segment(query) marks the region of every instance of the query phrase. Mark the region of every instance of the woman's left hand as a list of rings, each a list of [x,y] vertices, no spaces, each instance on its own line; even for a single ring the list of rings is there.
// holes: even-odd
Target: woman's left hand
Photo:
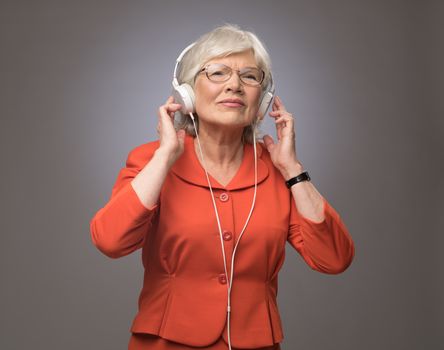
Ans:
[[[280,98],[277,95],[274,99],[272,106],[272,111],[268,114],[273,118],[275,118],[277,137],[277,143],[274,142],[273,138],[269,135],[265,135],[263,138],[264,143],[270,154],[272,162],[281,173],[286,180],[298,175],[302,172],[302,165],[298,159],[296,154],[294,120],[293,116],[286,110]]]

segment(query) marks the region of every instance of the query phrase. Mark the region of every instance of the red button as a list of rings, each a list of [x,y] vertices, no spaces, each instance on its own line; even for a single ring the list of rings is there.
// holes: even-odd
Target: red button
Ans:
[[[219,277],[219,282],[222,284],[226,284],[227,282],[227,280],[225,274],[220,274]]]
[[[232,233],[229,231],[223,231],[223,239],[226,241],[228,241],[232,239]]]
[[[223,192],[225,193],[221,193],[219,197],[219,199],[223,202],[224,202],[228,201],[229,197],[227,193]]]

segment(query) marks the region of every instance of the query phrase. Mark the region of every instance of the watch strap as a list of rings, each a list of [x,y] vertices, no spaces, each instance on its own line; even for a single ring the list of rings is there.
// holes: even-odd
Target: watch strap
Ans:
[[[287,188],[291,188],[293,185],[303,181],[310,181],[311,179],[307,171],[305,171],[300,174],[286,181],[286,184]]]

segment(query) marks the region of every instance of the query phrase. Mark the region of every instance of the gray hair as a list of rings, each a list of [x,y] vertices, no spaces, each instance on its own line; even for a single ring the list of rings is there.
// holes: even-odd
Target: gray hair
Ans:
[[[203,35],[197,40],[195,45],[185,54],[180,64],[180,68],[178,74],[178,84],[187,83],[194,89],[195,76],[202,67],[203,64],[216,57],[225,57],[231,54],[242,52],[248,50],[252,50],[257,64],[265,73],[264,81],[262,87],[263,93],[270,80],[271,70],[271,61],[264,45],[255,34],[249,31],[241,30],[238,25],[229,24],[225,24]],[[196,135],[191,118],[187,115],[177,112],[178,117],[175,124],[176,130],[185,129],[186,133],[195,137]],[[244,128],[242,138],[242,142],[253,143],[253,132],[258,138],[260,120],[256,117],[252,124]],[[196,127],[198,131],[198,115],[194,112]]]

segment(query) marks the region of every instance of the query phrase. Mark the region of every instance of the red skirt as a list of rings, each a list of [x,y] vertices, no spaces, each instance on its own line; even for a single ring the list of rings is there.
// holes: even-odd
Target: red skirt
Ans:
[[[162,338],[156,335],[149,334],[145,333],[132,333],[129,341],[128,350],[190,350],[194,349],[209,350],[228,350],[229,348],[227,343],[221,337],[214,343],[206,347],[198,347],[190,346],[168,340]],[[275,346],[256,348],[254,349],[258,350],[281,350],[279,342],[273,345]],[[232,347],[232,350],[239,350],[239,348]]]

